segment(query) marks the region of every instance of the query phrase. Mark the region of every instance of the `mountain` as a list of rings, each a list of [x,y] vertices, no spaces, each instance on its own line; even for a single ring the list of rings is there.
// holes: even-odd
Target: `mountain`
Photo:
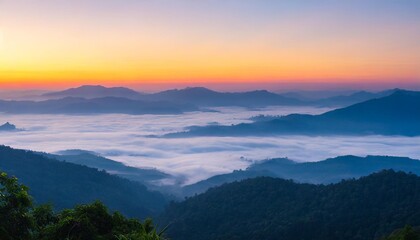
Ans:
[[[152,102],[113,97],[96,98],[90,99],[67,97],[69,98],[56,99],[36,102],[36,101],[0,101],[0,112],[16,114],[24,113],[27,114],[106,114],[110,113],[131,114],[179,114],[185,112],[199,110],[194,105],[188,104],[183,104],[167,102]]]
[[[150,187],[151,185],[158,184],[158,182],[172,177],[171,175],[161,172],[155,169],[146,169],[131,167],[127,166],[122,163],[106,158],[100,156],[95,153],[87,151],[79,150],[67,150],[58,152],[57,154],[53,154],[41,153],[41,154],[47,157],[61,161],[72,163],[102,170],[104,170],[108,173],[114,175],[144,184]]]
[[[342,95],[325,98],[314,101],[317,105],[327,107],[325,106],[332,107],[338,106],[342,107],[349,106],[358,103],[377,98],[388,96],[399,90],[400,89],[390,89],[392,90],[388,90],[374,93],[373,92],[361,91],[356,92],[349,95]]]
[[[101,86],[84,85],[76,88],[73,88],[62,91],[43,94],[42,97],[50,99],[52,98],[56,99],[72,97],[73,98],[84,98],[88,99],[109,97],[126,98],[151,102],[162,101],[181,104],[194,104],[202,107],[219,106],[232,106],[255,107],[260,107],[274,105],[305,105],[303,101],[292,98],[282,96],[278,94],[269,92],[265,90],[261,90],[246,92],[219,92],[201,87],[191,87],[183,89],[174,89],[151,94],[143,94],[127,88],[119,87],[108,88]]]
[[[111,210],[118,210],[128,216],[142,218],[156,214],[160,212],[166,204],[166,200],[160,193],[149,191],[144,185],[121,178],[96,169],[70,163],[54,160],[33,152],[23,150],[19,150],[4,146],[0,146],[0,170],[18,178],[20,182],[28,186],[30,193],[38,204],[47,203],[52,203],[57,209],[70,208],[77,204],[90,203],[96,200],[100,200],[110,207]]]
[[[167,233],[172,240],[220,240],[225,239],[238,240],[242,239],[255,240],[263,239],[268,240],[275,240],[279,239],[288,240],[306,239],[317,240],[368,240],[377,239],[390,234],[393,230],[407,225],[418,226],[420,222],[420,176],[387,170],[354,180],[347,180],[339,183],[327,185],[299,184],[289,180],[277,179],[266,177],[256,178],[228,184],[209,190],[205,193],[187,199],[179,203],[172,203],[165,211],[160,218],[161,224],[171,223]]]
[[[219,186],[223,184],[246,179],[264,176],[291,179],[297,182],[303,183],[324,184],[336,183],[344,179],[359,178],[382,170],[391,169],[398,171],[403,171],[409,173],[413,173],[420,176],[420,160],[417,160],[404,157],[376,156],[359,157],[355,156],[342,156],[317,162],[312,162],[298,163],[285,158],[271,159],[266,161],[254,163],[245,170],[241,170],[226,174],[218,175],[191,185],[183,186],[183,196],[191,196],[195,194],[205,192],[208,188]]]
[[[203,106],[207,107],[214,106],[231,106],[254,107],[258,107],[274,105],[304,105],[304,102],[299,100],[282,96],[265,90],[261,90],[246,92],[219,92],[201,87],[193,87],[191,88],[169,90],[145,96],[141,99],[157,101],[168,101],[182,103],[193,103],[199,106]]]
[[[142,94],[138,92],[128,88],[122,87],[114,87],[108,88],[103,86],[97,85],[96,86],[92,85],[85,85],[75,88],[71,88],[63,91],[53,92],[46,93],[42,95],[42,97],[49,98],[64,98],[68,97],[81,98],[89,98],[87,99],[94,98],[113,97],[126,98],[135,99],[139,98]]]
[[[211,188],[220,186],[227,183],[231,183],[237,181],[259,177],[265,176],[266,177],[273,177],[273,178],[277,177],[276,174],[270,171],[253,171],[248,169],[246,170],[236,170],[230,173],[217,175],[193,184],[184,186],[180,191],[179,197],[193,196],[196,194],[200,194],[206,191]]]
[[[43,96],[41,95],[45,93],[48,91],[42,90],[13,90],[7,89],[9,90],[0,90],[0,99],[7,100],[27,100],[32,99],[30,100],[40,99],[40,96]]]
[[[278,105],[293,106],[299,106],[304,105],[328,107],[343,107],[376,98],[387,96],[398,90],[396,89],[373,93],[364,91],[335,91],[297,92],[275,93],[264,90],[258,90],[246,92],[221,92],[215,91],[202,87],[190,87],[182,89],[173,89],[151,94],[140,93],[128,88],[122,87],[115,87],[109,88],[102,86],[84,85],[76,88],[71,88],[63,91],[44,93],[41,97],[49,99],[56,99],[69,97],[76,98],[86,98],[88,99],[110,97],[127,98],[135,100],[152,101],[163,101],[181,103],[193,103],[202,107],[229,106],[256,107],[274,106]]]
[[[322,99],[325,99],[338,96],[347,96],[352,94],[358,92],[357,90],[297,90],[293,91],[275,91],[280,95],[288,97],[302,100],[307,101],[314,101]]]
[[[11,124],[8,122],[4,123],[6,124],[0,125],[0,131],[12,131],[17,130],[16,126],[12,124]]]
[[[394,93],[385,97],[370,100],[343,108],[338,109],[319,115],[310,115],[294,114],[266,121],[259,121],[229,126],[224,126],[216,125],[200,127],[191,127],[185,132],[176,133],[165,135],[167,137],[208,136],[232,136],[255,135],[278,135],[282,134],[295,135],[391,135],[417,136],[420,135],[420,98],[420,92],[398,90]]]

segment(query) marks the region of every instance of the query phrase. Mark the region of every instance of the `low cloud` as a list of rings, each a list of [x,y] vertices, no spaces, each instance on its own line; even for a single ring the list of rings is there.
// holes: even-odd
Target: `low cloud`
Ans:
[[[0,115],[0,122],[8,121],[27,131],[15,132],[0,133],[0,143],[14,147],[39,151],[52,152],[69,149],[82,149],[96,152],[104,156],[131,166],[156,168],[163,171],[186,179],[185,184],[192,183],[222,173],[245,168],[250,164],[251,160],[256,161],[278,157],[286,157],[301,162],[322,160],[332,157],[349,154],[362,156],[369,155],[383,155],[404,156],[420,159],[420,137],[377,136],[359,137],[354,136],[344,137],[318,137],[296,136],[262,137],[202,137],[174,139],[149,138],[145,135],[157,135],[181,130],[191,125],[204,125],[210,122],[217,122],[221,124],[234,124],[248,121],[249,117],[260,114],[273,115],[284,115],[290,113],[320,113],[328,109],[272,107],[260,110],[237,108],[217,108],[218,112],[198,112],[179,115],[147,115],[137,116],[113,114],[109,115],[87,116],[43,115]]]

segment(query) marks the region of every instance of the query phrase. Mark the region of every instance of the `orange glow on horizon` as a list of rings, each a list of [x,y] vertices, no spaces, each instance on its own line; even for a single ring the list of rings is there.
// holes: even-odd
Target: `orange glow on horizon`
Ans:
[[[220,0],[208,5],[199,2],[177,3],[172,6],[186,11],[174,11],[165,4],[141,1],[124,4],[111,1],[109,8],[103,7],[98,13],[96,0],[66,2],[46,0],[41,4],[33,2],[0,1],[0,88],[15,86],[53,87],[89,84],[116,85],[151,84],[188,84],[192,85],[234,83],[312,83],[316,82],[337,83],[374,83],[391,82],[420,83],[420,33],[418,23],[410,18],[405,19],[406,12],[399,14],[393,9],[386,9],[376,15],[366,13],[359,15],[360,6],[354,7],[353,12],[348,9],[351,3],[329,4],[322,7],[308,7],[303,4],[289,13],[282,13],[282,9],[291,5],[293,1],[270,5],[268,1],[260,1],[262,12],[258,12],[254,5],[245,4],[238,9],[242,2],[226,6]]]

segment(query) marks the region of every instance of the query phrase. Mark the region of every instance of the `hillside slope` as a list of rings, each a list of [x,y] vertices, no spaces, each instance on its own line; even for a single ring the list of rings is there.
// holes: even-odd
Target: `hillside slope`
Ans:
[[[275,240],[279,239],[288,240],[372,240],[388,235],[395,229],[403,227],[408,224],[415,226],[420,225],[420,177],[400,172],[384,171],[356,180],[349,180],[330,185],[297,184],[291,181],[266,177],[251,179],[224,185],[210,190],[203,194],[190,198],[183,202],[171,204],[161,218],[162,223],[172,223],[167,233],[172,239],[193,240],[220,240],[224,239],[239,240],[243,239],[254,240]]]
[[[18,178],[20,182],[28,186],[30,194],[34,196],[36,203],[52,203],[57,209],[70,208],[76,204],[89,203],[96,200],[100,200],[110,207],[111,210],[118,210],[128,216],[145,218],[143,217],[154,215],[160,212],[166,203],[166,201],[160,193],[148,191],[144,185],[111,175],[103,171],[79,165],[54,160],[29,151],[13,149],[9,147],[0,146],[0,170]]]

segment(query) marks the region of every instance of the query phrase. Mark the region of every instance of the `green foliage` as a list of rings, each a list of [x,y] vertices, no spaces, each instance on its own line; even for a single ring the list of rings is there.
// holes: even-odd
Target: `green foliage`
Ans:
[[[61,212],[55,213],[51,205],[44,205],[33,207],[31,198],[27,191],[27,187],[19,184],[16,178],[10,178],[4,173],[0,173],[0,240],[63,240],[163,240],[163,231],[158,232],[150,219],[145,220],[143,223],[135,219],[128,219],[118,212],[110,213],[106,206],[98,201],[88,204],[78,205],[71,209],[62,210]]]
[[[161,217],[161,222],[165,224],[172,224],[167,233],[172,239],[191,240],[239,240],[243,239],[252,240],[275,240],[279,239],[288,240],[373,240],[389,234],[395,229],[403,227],[407,224],[416,226],[420,224],[420,176],[391,171],[384,171],[356,180],[347,180],[336,184],[326,185],[298,184],[291,181],[266,177],[253,179],[227,184],[209,190],[203,194],[192,197],[181,203],[172,203]]]
[[[388,237],[383,240],[420,240],[420,228],[413,228],[410,226],[406,226],[402,229],[400,229],[395,231]]]
[[[24,186],[18,183],[17,178],[9,178],[6,173],[0,173],[0,239],[5,240],[12,239],[10,240],[26,239],[29,235],[30,231],[29,230],[32,226],[32,219],[29,212],[32,206],[32,201],[27,192],[27,187]]]
[[[156,229],[153,225],[153,223],[151,219],[146,219],[146,220],[143,224],[138,227],[136,232],[125,234],[121,234],[117,236],[117,240],[158,240],[163,239],[163,235],[166,229],[164,229],[159,232],[158,233]]]

